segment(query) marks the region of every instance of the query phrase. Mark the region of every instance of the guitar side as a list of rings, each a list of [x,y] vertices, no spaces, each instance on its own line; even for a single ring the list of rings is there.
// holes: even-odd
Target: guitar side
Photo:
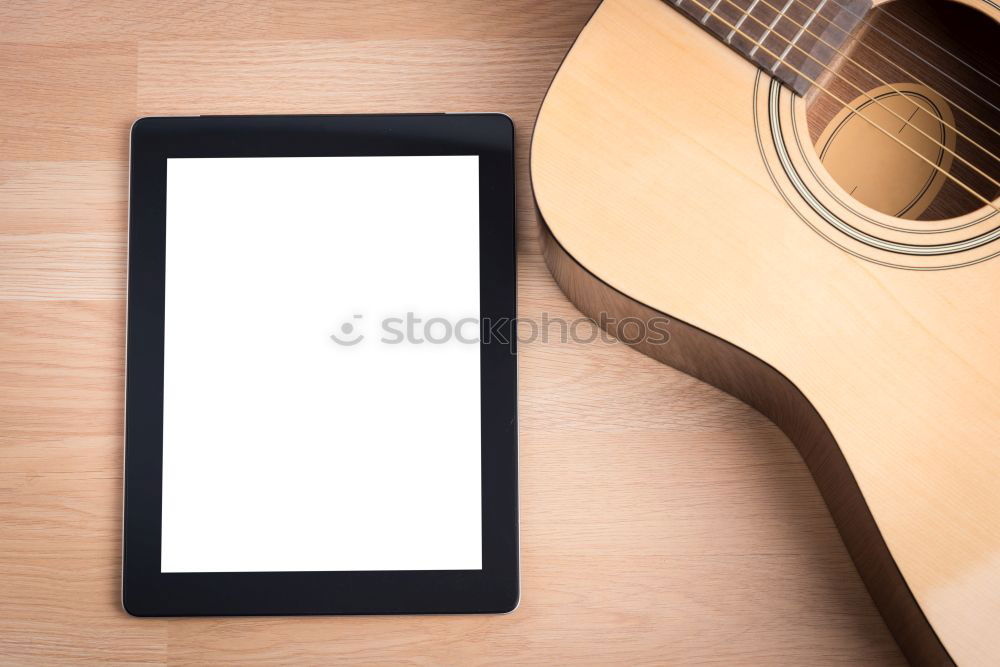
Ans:
[[[658,0],[605,0],[566,58],[542,105],[532,143],[531,170],[546,260],[557,282],[580,310],[594,319],[669,316],[671,341],[664,345],[638,343],[639,350],[739,397],[773,420],[798,447],[813,475],[863,579],[905,654],[915,664],[988,664],[1000,654],[992,623],[1000,614],[1000,494],[994,482],[1000,473],[1000,385],[1000,359],[992,342],[998,319],[991,290],[1000,284],[1000,260],[986,259],[952,270],[912,271],[824,240],[819,220],[805,218],[776,186],[761,147],[762,127],[753,110],[762,84],[757,71]]]

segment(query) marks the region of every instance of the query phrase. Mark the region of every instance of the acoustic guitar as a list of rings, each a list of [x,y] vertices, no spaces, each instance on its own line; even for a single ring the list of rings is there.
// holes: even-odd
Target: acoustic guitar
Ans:
[[[605,0],[580,34],[545,95],[532,140],[531,173],[547,264],[563,290],[581,310],[645,353],[723,389],[765,413],[795,442],[811,470],[862,578],[907,658],[917,664],[1000,665],[1000,159],[1000,5],[994,0],[900,0],[874,5],[867,0]],[[642,339],[636,322],[669,317],[669,342]]]

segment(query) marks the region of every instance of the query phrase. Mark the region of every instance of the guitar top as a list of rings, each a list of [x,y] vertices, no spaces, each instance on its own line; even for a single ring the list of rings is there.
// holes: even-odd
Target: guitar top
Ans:
[[[1000,354],[997,347],[1000,313],[1000,5],[992,0],[901,0],[873,5],[861,0],[605,0],[578,38],[545,96],[532,141],[531,172],[547,261],[563,290],[583,311],[614,330],[624,317],[670,317],[669,343],[636,342],[638,349],[714,384],[754,405],[779,425],[802,452],[873,598],[908,658],[916,664],[1000,664]]]

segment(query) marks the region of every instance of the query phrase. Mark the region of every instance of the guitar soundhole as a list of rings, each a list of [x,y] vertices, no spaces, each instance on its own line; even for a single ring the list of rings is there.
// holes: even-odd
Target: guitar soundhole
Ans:
[[[805,98],[809,137],[826,172],[851,198],[882,213],[899,218],[928,221],[956,218],[987,207],[1000,196],[1000,63],[997,52],[1000,41],[1000,26],[993,18],[957,2],[934,0],[894,1],[874,9],[833,66]]]

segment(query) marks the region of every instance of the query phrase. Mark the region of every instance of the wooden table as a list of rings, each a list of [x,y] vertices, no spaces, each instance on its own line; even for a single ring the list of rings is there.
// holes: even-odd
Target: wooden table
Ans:
[[[119,605],[128,129],[134,117],[153,114],[505,111],[518,123],[520,307],[522,317],[579,317],[551,280],[539,255],[526,165],[533,119],[552,74],[595,5],[593,0],[397,0],[391,3],[305,0],[236,3],[226,0],[8,0],[0,5],[0,663],[202,663],[210,661],[483,663],[487,662],[899,664],[899,652],[869,599],[796,450],[775,427],[740,402],[616,343],[532,342],[520,354],[522,603],[513,615],[476,617],[133,619]]]

